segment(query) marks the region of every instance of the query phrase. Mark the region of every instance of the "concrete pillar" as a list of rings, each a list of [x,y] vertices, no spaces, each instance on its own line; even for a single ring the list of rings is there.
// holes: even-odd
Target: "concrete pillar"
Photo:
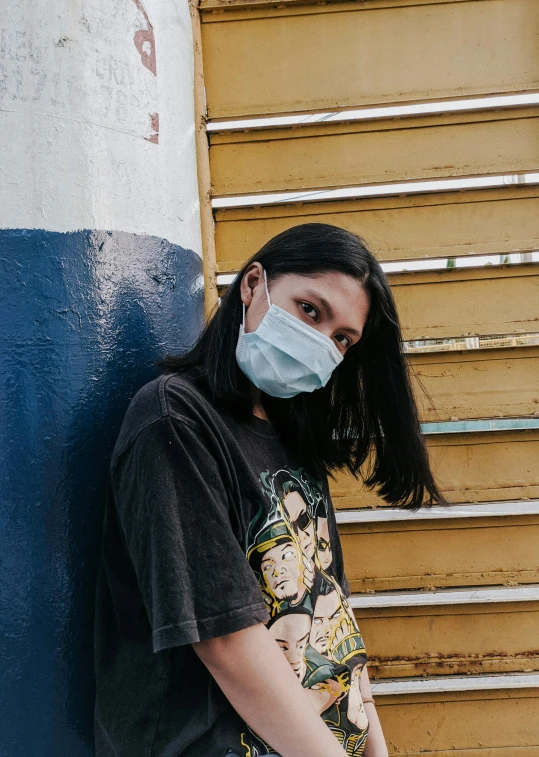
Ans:
[[[140,385],[157,374],[153,361],[166,350],[175,352],[193,341],[202,325],[203,307],[199,211],[194,140],[192,36],[187,0],[0,0],[0,409],[0,634],[1,680],[0,754],[4,757],[89,757],[92,753],[93,684],[92,635],[94,584],[98,561],[104,486],[109,455],[128,401]]]

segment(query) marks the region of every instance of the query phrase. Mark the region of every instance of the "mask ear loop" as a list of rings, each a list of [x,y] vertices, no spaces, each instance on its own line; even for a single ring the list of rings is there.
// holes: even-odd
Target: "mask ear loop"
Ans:
[[[268,302],[268,310],[271,305],[267,283],[267,276],[266,271],[267,270],[263,269],[264,277],[264,282],[266,294]],[[242,302],[242,325],[244,329],[245,323],[245,318],[246,310],[245,303]]]
[[[268,307],[272,306],[271,305],[268,288],[267,283],[267,278],[266,271],[264,268],[264,281],[266,294],[268,302]]]

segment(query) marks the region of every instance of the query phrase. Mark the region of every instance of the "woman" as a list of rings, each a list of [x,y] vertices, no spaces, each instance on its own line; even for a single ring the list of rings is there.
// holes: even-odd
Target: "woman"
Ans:
[[[428,503],[444,503],[429,468],[405,361],[399,324],[391,292],[381,267],[356,234],[325,224],[304,224],[277,235],[244,265],[194,347],[187,354],[164,360],[165,374],[140,389],[129,407],[112,457],[97,598],[95,649],[97,689],[95,716],[97,757],[260,757],[265,754],[286,757],[385,757],[387,750],[370,688],[365,645],[347,598],[350,592],[326,476],[337,469],[360,475],[390,504],[415,509]]]

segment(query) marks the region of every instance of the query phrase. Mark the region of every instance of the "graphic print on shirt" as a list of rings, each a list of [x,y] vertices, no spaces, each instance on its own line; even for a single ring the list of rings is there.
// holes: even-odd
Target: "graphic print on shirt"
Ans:
[[[321,716],[350,757],[359,757],[363,754],[368,730],[368,723],[359,688],[360,673],[367,659],[365,647],[352,610],[334,575],[328,523],[328,502],[320,483],[303,468],[294,470],[287,467],[272,473],[266,471],[261,474],[260,480],[265,503],[249,525],[245,546],[247,558],[257,578],[271,616],[266,624]],[[261,738],[249,729],[241,738],[246,757],[278,756]]]

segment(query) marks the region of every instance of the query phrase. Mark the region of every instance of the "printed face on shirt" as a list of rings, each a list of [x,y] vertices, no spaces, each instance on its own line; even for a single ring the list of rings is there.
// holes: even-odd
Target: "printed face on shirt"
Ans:
[[[328,568],[332,561],[332,555],[329,532],[328,519],[324,517],[317,517],[317,552],[320,563],[323,570]]]
[[[318,596],[314,609],[310,639],[310,643],[319,653],[328,657],[331,650],[342,637],[349,634],[353,630],[350,618],[343,605],[339,594],[335,589],[328,594]]]
[[[295,526],[300,543],[302,548],[309,558],[313,558],[316,544],[314,520],[309,515],[306,502],[298,491],[293,491],[283,496],[283,502],[292,522]]]
[[[268,589],[277,599],[288,600],[292,605],[300,600],[305,593],[303,560],[297,546],[291,540],[280,544],[268,550],[264,555],[261,562],[261,572]]]
[[[306,672],[306,664],[304,654],[309,638],[311,626],[311,619],[309,614],[297,614],[283,615],[268,628],[270,633],[277,642],[284,653],[287,659],[300,681],[302,681]]]

